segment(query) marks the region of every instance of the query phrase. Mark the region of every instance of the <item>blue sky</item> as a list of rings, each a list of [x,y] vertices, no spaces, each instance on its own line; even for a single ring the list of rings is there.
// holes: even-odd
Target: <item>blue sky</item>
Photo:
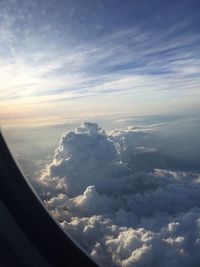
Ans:
[[[200,4],[198,0],[176,1],[134,0],[130,1],[64,0],[34,1],[6,0],[0,2],[0,106],[0,124],[8,124],[17,121],[21,122],[53,119],[58,120],[64,117],[68,118],[77,116],[100,115],[120,113],[143,114],[178,112],[197,112],[200,102],[200,21]]]

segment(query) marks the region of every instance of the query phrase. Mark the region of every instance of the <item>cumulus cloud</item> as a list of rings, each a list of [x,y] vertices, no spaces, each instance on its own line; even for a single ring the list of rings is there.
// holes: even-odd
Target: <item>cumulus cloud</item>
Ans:
[[[43,198],[46,205],[58,220],[65,231],[76,239],[101,266],[143,267],[156,267],[199,266],[200,253],[200,175],[196,173],[158,169],[151,171],[136,171],[125,162],[124,154],[139,147],[145,147],[152,130],[129,128],[125,130],[116,130],[106,134],[104,130],[96,124],[85,122],[73,132],[65,134],[61,139],[51,164],[43,170],[40,181],[45,194]]]

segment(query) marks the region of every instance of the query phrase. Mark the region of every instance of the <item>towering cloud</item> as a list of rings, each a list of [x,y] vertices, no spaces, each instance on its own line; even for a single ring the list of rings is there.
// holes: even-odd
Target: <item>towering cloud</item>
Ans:
[[[195,267],[199,266],[200,254],[200,178],[199,174],[186,172],[156,169],[150,172],[137,171],[125,161],[125,155],[130,153],[130,150],[140,150],[147,151],[151,148],[146,146],[151,130],[130,128],[126,130],[116,131],[106,134],[97,124],[85,122],[82,126],[62,137],[51,164],[44,169],[40,180],[45,192],[44,202],[55,218],[57,218],[66,232],[75,238],[90,254],[95,260],[103,266],[121,266],[126,267],[133,266],[160,267],[191,266]]]

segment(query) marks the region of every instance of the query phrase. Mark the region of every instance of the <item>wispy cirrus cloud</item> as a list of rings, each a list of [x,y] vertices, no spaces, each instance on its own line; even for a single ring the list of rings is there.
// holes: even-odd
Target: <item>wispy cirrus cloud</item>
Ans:
[[[42,102],[51,105],[52,101],[62,103],[62,107],[67,112],[66,104],[73,99],[79,99],[80,104],[84,105],[85,99],[93,104],[99,100],[107,104],[107,110],[111,99],[108,95],[112,94],[112,98],[117,106],[120,101],[119,95],[123,95],[124,106],[126,110],[131,108],[129,101],[131,97],[135,106],[141,106],[141,101],[138,97],[144,96],[143,107],[147,102],[147,97],[151,98],[152,106],[160,101],[163,105],[167,107],[166,94],[171,94],[170,98],[180,98],[187,103],[188,96],[196,99],[199,90],[200,78],[199,70],[200,62],[199,44],[200,34],[193,31],[191,19],[179,21],[164,28],[149,29],[147,25],[148,19],[141,24],[130,25],[126,27],[114,27],[112,31],[101,36],[79,42],[76,35],[67,28],[65,32],[59,31],[59,27],[52,26],[52,22],[44,23],[37,32],[35,26],[31,24],[26,27],[19,24],[18,18],[13,17],[4,6],[1,29],[0,70],[0,104],[10,106],[18,102],[22,105],[30,103],[36,105]],[[59,38],[51,40],[51,32]],[[100,109],[100,103],[97,103],[97,110]],[[21,13],[22,21],[26,19]],[[33,20],[29,19],[28,23]]]

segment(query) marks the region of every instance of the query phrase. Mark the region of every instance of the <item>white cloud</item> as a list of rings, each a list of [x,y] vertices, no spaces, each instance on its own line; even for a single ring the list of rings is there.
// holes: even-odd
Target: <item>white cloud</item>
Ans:
[[[41,102],[47,106],[45,110],[52,116],[58,102],[62,105],[57,116],[61,116],[65,113],[76,113],[76,103],[68,104],[72,98],[79,98],[80,111],[89,114],[93,113],[95,108],[96,113],[101,113],[103,105],[105,113],[130,112],[144,112],[148,110],[155,111],[163,109],[167,110],[171,107],[190,105],[193,101],[198,105],[199,93],[198,86],[200,82],[199,76],[198,37],[187,32],[180,35],[180,29],[188,28],[187,22],[178,23],[166,31],[148,31],[140,26],[131,27],[126,29],[117,30],[108,36],[88,42],[79,43],[73,39],[76,38],[66,30],[65,38],[62,42],[56,39],[53,43],[47,41],[51,36],[51,31],[47,29],[49,25],[42,25],[40,32],[22,29],[16,23],[17,17],[13,16],[2,7],[3,20],[0,29],[1,36],[0,61],[0,104],[8,110],[6,114],[1,111],[0,116],[13,116],[19,112],[19,108],[13,105],[17,104],[24,107],[20,112],[19,117],[33,109],[38,116],[46,116],[45,111],[40,107]],[[17,10],[21,16],[29,14],[28,10]],[[91,109],[85,111],[88,102]],[[70,46],[69,38],[75,44]],[[24,36],[20,40],[19,32]],[[30,118],[35,114],[29,114]],[[171,101],[176,102],[173,106]]]
[[[195,267],[199,266],[200,254],[200,193],[199,174],[186,172],[156,169],[152,172],[136,172],[129,168],[125,162],[121,162],[120,151],[115,149],[123,141],[123,153],[138,145],[144,137],[149,135],[152,130],[130,128],[126,130],[113,131],[108,135],[95,123],[84,123],[74,131],[63,136],[55,153],[52,163],[44,170],[40,181],[44,189],[46,196],[44,200],[54,217],[58,219],[67,233],[71,235],[90,253],[93,258],[103,266],[121,266],[126,267],[130,266],[165,267],[191,266]]]

